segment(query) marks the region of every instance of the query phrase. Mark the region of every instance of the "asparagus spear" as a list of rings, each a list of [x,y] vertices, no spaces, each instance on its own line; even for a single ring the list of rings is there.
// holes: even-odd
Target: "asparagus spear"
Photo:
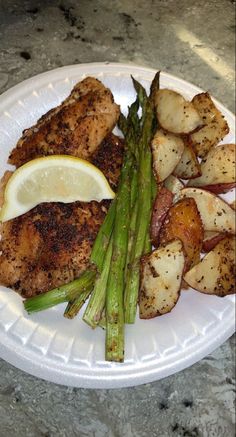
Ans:
[[[130,170],[132,166],[132,159],[129,152],[127,153],[125,159],[121,172],[120,182],[117,194],[117,198],[116,212],[113,235],[112,256],[107,286],[106,305],[106,319],[107,323],[106,328],[106,360],[122,362],[124,358],[124,323],[123,300],[124,276],[124,272],[126,261],[128,238],[128,228],[130,209]]]
[[[93,328],[96,328],[101,318],[104,309],[106,296],[106,290],[109,272],[111,260],[112,252],[112,246],[113,240],[111,236],[111,238],[105,255],[104,264],[101,274],[97,279],[88,304],[84,313],[83,318],[84,321]]]
[[[112,202],[107,214],[94,242],[90,258],[90,261],[95,264],[99,272],[101,272],[108,247],[109,243],[112,233],[114,222],[116,211],[116,197]]]
[[[124,276],[127,259],[127,255],[129,232],[129,220],[133,204],[136,197],[137,181],[135,173],[136,158],[137,156],[136,143],[137,135],[139,128],[139,121],[137,113],[139,108],[139,101],[136,99],[129,109],[127,121],[123,115],[120,120],[119,127],[124,131],[126,142],[126,149],[116,200],[117,198],[116,212],[113,235],[112,255],[107,285],[106,306],[106,359],[110,361],[116,361],[121,362],[124,358],[124,314],[123,297],[125,274]]]
[[[64,317],[71,319],[75,317],[78,313],[83,305],[86,301],[90,294],[93,287],[93,283],[92,283],[77,297],[73,300],[69,302],[68,303],[67,307],[64,313]]]
[[[124,305],[125,309],[125,323],[134,323],[135,319],[139,285],[139,270],[140,258],[142,255],[150,246],[147,240],[147,234],[149,231],[149,227],[151,215],[152,197],[152,160],[151,151],[149,145],[154,132],[154,115],[153,106],[148,98],[144,89],[137,81],[133,79],[134,85],[139,97],[140,102],[143,111],[142,116],[142,130],[139,145],[139,162],[138,187],[139,189],[137,199],[138,204],[137,211],[137,217],[135,231],[135,235],[131,251],[129,267],[126,284]]]
[[[96,272],[92,270],[82,273],[80,277],[70,283],[54,289],[46,293],[26,299],[24,302],[25,309],[29,314],[35,312],[47,309],[54,306],[66,301],[75,299],[77,295],[82,293],[89,287],[93,284],[96,276]]]
[[[98,326],[104,330],[106,329],[106,316],[105,307],[103,311],[103,312],[99,321]]]

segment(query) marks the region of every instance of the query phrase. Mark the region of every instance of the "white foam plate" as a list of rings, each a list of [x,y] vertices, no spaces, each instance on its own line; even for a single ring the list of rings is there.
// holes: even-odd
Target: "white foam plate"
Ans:
[[[30,316],[25,313],[20,296],[10,290],[0,286],[0,357],[17,367],[31,374],[56,383],[78,387],[109,388],[132,386],[163,378],[189,366],[201,359],[223,343],[234,332],[235,300],[234,296],[219,298],[198,293],[192,290],[182,292],[178,303],[171,313],[155,319],[146,321],[137,319],[135,325],[126,327],[125,342],[125,360],[123,364],[109,363],[104,360],[104,347],[105,333],[100,329],[92,330],[78,317],[71,321],[63,317],[64,305]],[[8,167],[6,163],[10,151],[14,146],[23,129],[31,126],[44,113],[61,102],[70,92],[74,84],[89,75],[97,77],[112,90],[116,101],[121,105],[121,110],[125,112],[135,96],[130,77],[131,74],[145,85],[148,89],[155,72],[154,70],[130,65],[97,63],[68,66],[44,73],[25,81],[9,90],[0,97],[0,177]],[[171,88],[190,98],[201,90],[191,84],[168,74],[161,73],[161,86]],[[218,107],[226,117],[230,127],[230,133],[223,142],[235,142],[235,117],[223,105],[216,101]],[[232,192],[227,195],[228,200],[232,199]]]

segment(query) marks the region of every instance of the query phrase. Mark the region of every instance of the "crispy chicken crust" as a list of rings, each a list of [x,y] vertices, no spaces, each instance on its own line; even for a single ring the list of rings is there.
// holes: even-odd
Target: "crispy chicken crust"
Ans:
[[[87,159],[93,154],[104,139],[113,129],[118,119],[120,112],[120,108],[114,101],[111,91],[107,88],[98,80],[88,76],[87,78],[75,85],[70,95],[62,104],[43,115],[36,125],[24,131],[16,146],[12,151],[9,157],[9,163],[18,167],[22,165],[28,161],[38,157],[56,154],[67,154],[82,158]]]
[[[68,204],[58,203],[42,203],[27,213],[10,221],[3,223],[1,229],[2,239],[0,243],[0,277],[0,283],[15,290],[24,297],[28,297],[45,292],[75,279],[88,265],[92,246],[98,231],[105,217],[110,201],[97,202],[93,201],[89,203],[76,202]],[[102,143],[95,153],[88,159],[102,170],[114,190],[116,189],[122,164],[123,148],[123,141],[111,133]]]

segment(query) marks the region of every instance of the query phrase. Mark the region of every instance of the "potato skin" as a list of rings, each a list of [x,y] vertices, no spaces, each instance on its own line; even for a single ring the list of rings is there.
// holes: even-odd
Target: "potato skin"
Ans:
[[[196,201],[192,198],[186,198],[180,200],[168,210],[164,224],[161,229],[159,241],[160,245],[164,245],[175,238],[178,238],[182,241],[186,256],[185,272],[189,269],[200,261],[200,253],[202,248],[202,244],[204,236],[204,232],[200,214],[197,208]]]
[[[153,207],[152,213],[150,233],[151,233],[151,238],[152,244],[156,247],[158,247],[159,241],[159,234],[167,213],[172,204],[174,196],[172,192],[166,188],[162,187],[157,194]]]
[[[212,236],[212,238],[205,239],[203,240],[202,251],[207,253],[208,252],[209,252],[222,240],[227,236],[227,233],[219,233],[219,234]]]
[[[232,189],[236,187],[236,183],[234,182],[232,183],[222,183],[207,185],[203,187],[204,189],[209,191],[215,194],[221,194],[226,193]]]

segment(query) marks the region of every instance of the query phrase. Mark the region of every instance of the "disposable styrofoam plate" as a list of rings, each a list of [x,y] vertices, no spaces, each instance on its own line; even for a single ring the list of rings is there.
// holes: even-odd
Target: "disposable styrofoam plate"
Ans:
[[[155,319],[146,321],[137,319],[135,325],[126,326],[125,343],[125,360],[123,364],[109,363],[104,360],[104,347],[105,333],[100,329],[92,330],[78,317],[73,320],[63,318],[64,305],[30,316],[25,313],[20,296],[12,291],[0,286],[0,357],[17,367],[31,374],[57,383],[79,387],[104,388],[111,388],[138,385],[165,377],[191,365],[210,353],[232,335],[235,327],[234,296],[222,298],[202,294],[192,290],[183,291],[178,303],[171,313]],[[89,75],[97,77],[112,90],[116,101],[121,105],[121,110],[125,112],[135,96],[130,76],[131,74],[143,83],[148,89],[155,72],[154,70],[131,65],[97,63],[68,66],[44,73],[27,80],[4,93],[0,98],[0,177],[9,166],[6,163],[10,151],[14,146],[23,129],[31,126],[44,113],[61,102],[70,92],[74,84]],[[161,73],[161,86],[171,88],[190,98],[201,90],[193,85],[168,74]],[[224,139],[224,143],[235,142],[235,117],[223,105],[215,101],[218,107],[226,117],[230,127],[230,134]],[[233,200],[234,192],[227,194],[226,199]]]

